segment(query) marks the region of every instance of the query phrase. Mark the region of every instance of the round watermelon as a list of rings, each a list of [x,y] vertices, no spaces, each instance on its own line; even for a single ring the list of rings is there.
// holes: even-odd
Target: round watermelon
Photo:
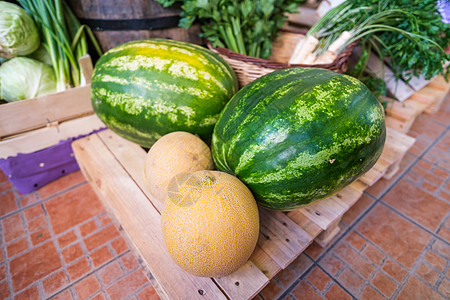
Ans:
[[[331,195],[351,183],[373,166],[383,150],[386,135],[384,111],[377,98],[357,79],[328,70],[311,68],[290,68],[276,71],[262,77],[247,85],[233,96],[222,112],[215,127],[212,139],[212,150],[213,158],[218,169],[235,175],[249,187],[259,204],[271,209],[290,210]]]
[[[145,147],[149,147],[163,135],[176,131],[184,131],[196,134],[206,140],[210,140],[214,126],[221,110],[238,89],[238,82],[232,68],[218,55],[201,46],[179,41],[164,39],[150,39],[129,42],[111,49],[102,56],[96,64],[91,82],[91,98],[94,111],[111,130],[123,137]]]

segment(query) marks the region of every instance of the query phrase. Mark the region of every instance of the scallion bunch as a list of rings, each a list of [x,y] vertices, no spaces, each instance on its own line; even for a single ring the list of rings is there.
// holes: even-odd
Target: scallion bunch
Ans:
[[[101,50],[90,28],[80,23],[67,4],[62,0],[18,0],[19,4],[32,16],[38,28],[43,46],[49,53],[57,82],[57,91],[62,91],[66,89],[80,85],[83,79],[83,76],[78,62],[81,57],[88,53],[87,35],[89,36],[97,52],[101,55]]]

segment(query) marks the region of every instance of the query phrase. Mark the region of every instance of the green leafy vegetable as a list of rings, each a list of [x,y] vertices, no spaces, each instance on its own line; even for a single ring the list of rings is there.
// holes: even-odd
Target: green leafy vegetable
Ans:
[[[271,54],[272,42],[276,37],[280,28],[283,26],[286,18],[285,14],[289,12],[293,13],[297,12],[297,8],[305,0],[244,0],[242,1],[234,0],[156,0],[166,7],[172,5],[176,2],[182,2],[181,9],[182,7],[181,19],[179,24],[181,27],[188,28],[195,22],[199,22],[202,27],[202,36],[208,39],[214,47],[218,46],[227,48],[238,53],[255,57],[267,58]]]
[[[10,59],[14,57],[27,55],[35,51],[40,46],[40,39],[37,28],[33,20],[23,8],[15,4],[3,1],[0,1],[0,58]]]
[[[0,99],[3,99],[9,102],[22,100],[36,97],[56,92],[56,83],[55,76],[51,67],[39,61],[30,58],[22,57],[16,57],[7,61],[0,66]]]
[[[313,35],[319,39],[319,47],[317,53],[323,53],[333,41],[337,40],[343,31],[351,31],[351,37],[342,45],[342,49],[352,42],[359,40],[366,51],[375,50],[382,59],[388,61],[396,78],[402,78],[407,82],[414,76],[423,75],[427,80],[438,74],[449,76],[450,65],[444,66],[450,60],[450,55],[444,51],[450,45],[450,25],[443,22],[435,0],[384,0],[380,1],[370,0],[348,0],[332,9],[316,24],[309,30],[308,35]],[[363,67],[367,62],[368,56],[363,56],[364,61],[360,63]]]
[[[43,46],[42,44],[38,49],[26,57],[28,57],[34,59],[35,59],[44,63],[47,65],[52,66],[52,60],[49,53],[47,51]]]

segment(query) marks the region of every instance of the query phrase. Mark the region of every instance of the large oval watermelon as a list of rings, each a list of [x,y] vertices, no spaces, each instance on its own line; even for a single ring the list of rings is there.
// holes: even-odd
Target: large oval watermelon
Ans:
[[[104,123],[112,130],[123,137],[145,147],[149,147],[162,136],[173,131],[186,131],[198,135],[206,140],[210,140],[214,126],[221,111],[225,105],[238,89],[238,84],[234,71],[224,60],[214,53],[203,47],[185,42],[165,39],[150,39],[129,42],[111,49],[102,56],[96,64],[92,78],[91,91],[92,104],[95,112]]]
[[[247,85],[233,97],[223,110],[215,127],[212,140],[212,151],[214,160],[218,169],[235,175],[249,187],[260,204],[270,209],[289,210],[333,194],[355,180],[373,166],[383,150],[386,135],[383,109],[379,102],[364,85],[355,78],[323,69],[303,68],[294,68],[275,71],[262,77]]]

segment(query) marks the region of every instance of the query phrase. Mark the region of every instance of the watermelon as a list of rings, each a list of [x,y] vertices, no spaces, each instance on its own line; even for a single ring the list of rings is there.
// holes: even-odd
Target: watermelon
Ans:
[[[326,197],[338,191],[355,180],[373,166],[383,150],[386,133],[383,108],[376,97],[357,79],[328,70],[311,68],[292,68],[275,71],[252,82],[236,93],[223,110],[215,126],[212,141],[212,151],[214,162],[219,170],[235,175],[249,187],[259,204],[273,210],[290,210]]]
[[[214,126],[221,110],[238,89],[238,82],[234,71],[221,57],[204,47],[184,42],[166,39],[149,39],[129,42],[111,49],[102,56],[96,64],[91,82],[91,96],[93,108],[98,117],[113,131],[119,135],[144,147],[149,147],[163,135],[176,131],[186,131],[197,135],[206,140],[210,140]]]

